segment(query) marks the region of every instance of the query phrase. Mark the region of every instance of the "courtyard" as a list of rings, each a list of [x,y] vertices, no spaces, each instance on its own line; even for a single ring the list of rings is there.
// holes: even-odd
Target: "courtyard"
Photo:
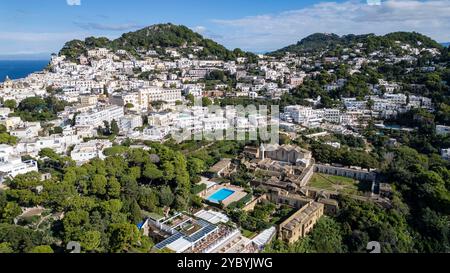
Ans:
[[[372,182],[360,181],[345,177],[337,176],[315,173],[309,182],[308,186],[315,188],[331,191],[337,191],[344,194],[365,196],[365,192],[370,192],[371,190]]]

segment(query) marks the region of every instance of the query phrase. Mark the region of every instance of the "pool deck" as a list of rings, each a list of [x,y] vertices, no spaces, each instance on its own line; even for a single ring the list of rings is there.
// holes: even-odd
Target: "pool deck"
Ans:
[[[241,188],[236,186],[230,185],[215,185],[202,194],[201,197],[207,200],[214,194],[222,189],[226,189],[234,191],[234,193],[227,198],[222,201],[222,202],[225,208],[226,207],[230,205],[230,204],[238,201],[245,197],[248,194]]]
[[[227,189],[222,189],[218,191],[211,196],[210,196],[208,200],[211,202],[220,202],[226,199],[235,193],[234,192],[234,191]]]

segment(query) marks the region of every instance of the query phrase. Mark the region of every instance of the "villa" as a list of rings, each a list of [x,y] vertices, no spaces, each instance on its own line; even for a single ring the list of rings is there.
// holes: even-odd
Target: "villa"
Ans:
[[[21,174],[25,174],[29,172],[38,171],[37,162],[32,160],[26,161],[22,161],[20,157],[15,155],[14,151],[12,146],[2,144],[0,147],[0,184],[8,177],[12,178],[16,176]]]

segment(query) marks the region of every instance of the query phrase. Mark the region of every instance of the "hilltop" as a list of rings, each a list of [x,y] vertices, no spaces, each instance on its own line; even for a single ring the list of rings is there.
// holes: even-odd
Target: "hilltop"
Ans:
[[[344,47],[350,47],[358,43],[364,43],[368,52],[369,52],[383,48],[388,48],[395,47],[397,41],[408,44],[412,46],[420,44],[422,46],[432,48],[443,49],[442,45],[427,36],[414,32],[395,32],[382,36],[378,36],[374,34],[354,35],[353,34],[341,36],[335,34],[317,33],[311,35],[301,40],[295,44],[291,45],[270,53],[268,54],[274,56],[286,54],[286,52],[295,53],[305,53],[310,52],[312,53],[325,50],[332,50]]]
[[[239,49],[231,51],[214,41],[206,38],[185,26],[168,23],[154,25],[132,32],[126,33],[117,39],[113,40],[103,37],[89,37],[84,40],[74,40],[67,42],[59,54],[67,56],[69,59],[74,60],[91,49],[103,47],[114,50],[125,50],[135,56],[139,56],[139,52],[144,52],[150,50],[154,50],[159,53],[164,53],[164,49],[171,48],[178,48],[183,54],[195,53],[198,57],[214,59],[215,58],[225,60],[232,60],[238,57],[255,57],[254,54],[245,52]]]

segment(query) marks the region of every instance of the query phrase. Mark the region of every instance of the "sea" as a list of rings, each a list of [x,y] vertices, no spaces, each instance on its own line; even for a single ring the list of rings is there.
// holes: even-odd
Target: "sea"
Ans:
[[[11,79],[18,79],[23,78],[34,72],[38,72],[43,70],[48,64],[50,60],[0,60],[0,82],[3,82],[7,75]]]

